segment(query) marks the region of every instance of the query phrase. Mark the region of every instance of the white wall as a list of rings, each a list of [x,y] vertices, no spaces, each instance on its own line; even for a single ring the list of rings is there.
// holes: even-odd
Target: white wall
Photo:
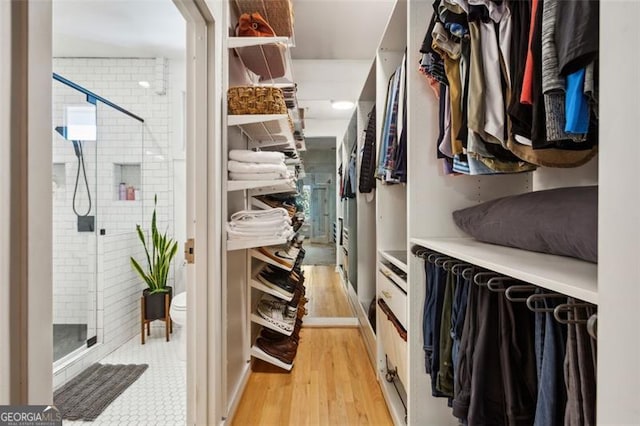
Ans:
[[[154,193],[158,195],[158,219],[160,228],[173,235],[173,190],[174,178],[173,155],[182,156],[182,113],[181,88],[173,88],[181,78],[184,83],[184,71],[179,72],[184,63],[165,67],[155,59],[83,58],[56,58],[53,71],[145,119],[143,124],[103,104],[98,102],[98,142],[85,142],[85,162],[93,200],[92,214],[96,216],[96,229],[105,229],[106,235],[130,233],[138,223],[148,229],[153,206]],[[54,202],[54,323],[87,323],[87,309],[92,308],[91,300],[86,297],[88,289],[95,289],[95,257],[96,237],[90,233],[77,233],[76,218],[71,208],[77,165],[72,143],[54,134],[54,162],[63,179],[58,179]],[[84,96],[58,82],[54,82],[54,125],[64,125],[64,104],[84,104]],[[135,185],[140,191],[141,200],[121,201],[117,199],[117,186],[120,181]],[[140,166],[140,178],[131,180],[118,174],[117,164],[132,164]],[[81,177],[78,196],[80,214],[86,209],[86,193]],[[142,88],[137,82],[145,80],[153,85],[148,89]],[[163,83],[166,88],[166,94],[158,94]],[[164,83],[158,73],[163,69],[165,74]]]
[[[183,95],[185,84],[185,62],[180,60],[163,62],[152,58],[56,58],[53,71],[145,119],[144,124],[98,102],[98,142],[85,142],[85,159],[93,201],[92,214],[96,214],[96,229],[105,229],[105,236],[77,232],[75,215],[71,208],[76,172],[76,157],[71,143],[54,134],[54,180],[59,180],[54,198],[54,323],[87,323],[95,325],[99,344],[82,357],[55,371],[54,385],[59,386],[96,361],[139,333],[139,297],[143,285],[130,266],[130,255],[143,261],[143,252],[135,230],[136,223],[149,230],[154,194],[158,195],[158,226],[182,243],[185,237],[186,217]],[[140,164],[140,200],[122,201],[117,199],[117,184],[122,180],[129,184],[133,179],[118,176],[118,164]],[[62,105],[83,103],[85,97],[54,81],[54,124],[63,124]],[[183,274],[182,257],[178,253],[169,280],[169,286],[174,284],[174,274]],[[80,214],[86,209],[86,195],[83,188],[80,193]],[[151,82],[151,88],[144,89],[137,83],[142,80]]]

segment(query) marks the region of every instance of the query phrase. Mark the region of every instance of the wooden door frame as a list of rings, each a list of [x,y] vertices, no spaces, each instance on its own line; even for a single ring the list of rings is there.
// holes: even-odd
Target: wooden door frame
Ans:
[[[172,0],[187,21],[187,91],[186,95],[187,197],[187,238],[194,240],[195,262],[187,266],[187,325],[187,424],[216,424],[220,422],[221,404],[220,399],[221,379],[219,353],[221,342],[220,322],[215,316],[221,312],[220,300],[221,214],[214,209],[221,194],[220,172],[220,153],[216,151],[216,135],[220,133],[217,118],[220,113],[216,101],[216,38],[221,37],[216,30],[214,13],[204,0]]]

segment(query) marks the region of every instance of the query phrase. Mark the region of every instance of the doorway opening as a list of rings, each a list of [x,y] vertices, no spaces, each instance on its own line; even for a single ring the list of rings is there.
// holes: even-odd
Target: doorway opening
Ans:
[[[336,137],[311,137],[307,139],[307,151],[302,152],[301,156],[305,166],[305,174],[300,184],[301,203],[304,209],[306,219],[303,229],[304,234],[309,243],[305,245],[305,257],[303,261],[309,302],[307,306],[308,312],[308,324],[332,324],[339,319],[346,319],[347,323],[355,318],[349,302],[345,287],[341,279],[338,264],[338,252],[341,242],[340,222],[344,219],[340,216],[341,196],[341,182],[336,170]]]
[[[128,422],[152,422],[158,424],[184,424],[187,420],[187,379],[185,321],[177,312],[171,321],[167,312],[180,308],[176,302],[186,289],[186,265],[181,252],[187,238],[186,155],[185,119],[187,79],[185,18],[171,0],[128,2],[57,0],[53,1],[53,113],[52,132],[53,154],[53,340],[55,361],[53,367],[54,402],[66,418],[108,424]],[[143,316],[149,319],[149,308],[142,291],[150,285],[133,265],[134,258],[145,274],[157,268],[158,260],[148,256],[159,243],[151,235],[154,224],[166,240],[170,266],[165,278],[159,278],[167,287],[163,313],[145,329]],[[125,389],[120,387],[123,380],[106,381],[110,374],[107,365],[135,365],[139,370]],[[83,385],[104,380],[110,385],[96,393]],[[112,394],[111,402],[102,409],[96,409],[95,398]],[[64,399],[73,392],[75,408],[65,406]]]

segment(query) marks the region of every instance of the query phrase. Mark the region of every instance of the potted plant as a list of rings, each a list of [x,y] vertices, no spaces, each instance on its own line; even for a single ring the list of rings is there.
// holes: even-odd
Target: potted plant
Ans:
[[[131,263],[133,267],[146,283],[147,288],[143,290],[144,305],[143,310],[144,318],[145,322],[154,320],[167,318],[165,295],[169,294],[169,300],[171,300],[172,294],[172,288],[166,285],[171,262],[178,249],[178,242],[168,237],[166,230],[163,235],[158,231],[156,218],[157,194],[154,198],[154,207],[151,224],[151,240],[148,245],[145,233],[140,225],[136,225],[136,229],[145,251],[148,268],[145,270],[135,258],[131,257]],[[148,247],[151,246],[151,254]]]

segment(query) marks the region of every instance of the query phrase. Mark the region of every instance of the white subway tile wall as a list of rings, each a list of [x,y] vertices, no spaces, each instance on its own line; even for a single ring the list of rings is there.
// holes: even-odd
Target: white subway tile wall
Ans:
[[[96,328],[100,348],[80,363],[85,366],[100,359],[134,336],[139,331],[139,301],[142,284],[131,268],[129,257],[135,255],[142,259],[142,248],[135,232],[136,223],[149,230],[155,194],[158,198],[157,217],[159,229],[173,235],[174,228],[172,151],[170,144],[173,132],[181,130],[172,129],[169,65],[160,66],[156,59],[102,58],[54,58],[54,72],[112,102],[144,119],[144,124],[100,102],[97,106],[97,141],[86,141],[82,143],[92,204],[89,214],[95,216],[97,233],[78,232],[76,216],[72,207],[78,162],[73,144],[54,132],[53,140],[54,242],[53,268],[54,324],[86,324]],[[86,96],[54,80],[54,126],[64,126],[65,105],[87,105]],[[87,192],[81,170],[76,199],[77,212],[84,215],[88,208]],[[136,200],[119,201],[119,182],[132,189]],[[57,386],[71,378],[73,374],[58,371],[55,378]],[[161,94],[157,94],[156,88],[162,79],[161,70],[165,72]],[[138,81],[153,82],[149,90],[139,86]],[[169,285],[174,283],[172,267]]]

